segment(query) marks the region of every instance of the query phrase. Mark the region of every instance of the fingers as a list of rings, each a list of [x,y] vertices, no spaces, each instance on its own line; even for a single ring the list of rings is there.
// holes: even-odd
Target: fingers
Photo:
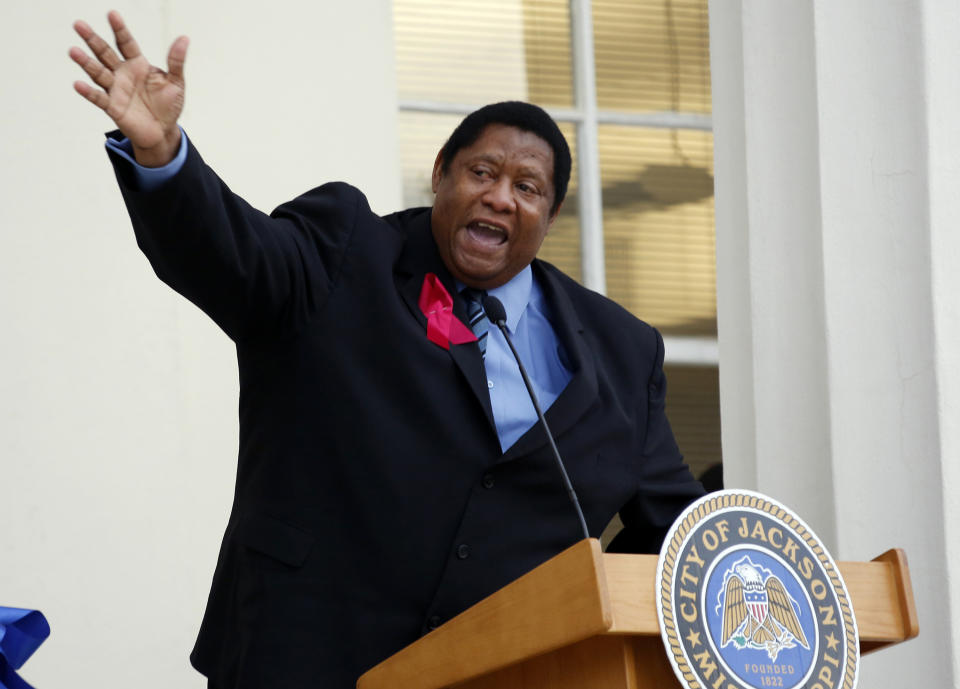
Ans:
[[[73,25],[75,30],[87,44],[90,49],[101,63],[109,70],[114,71],[122,62],[119,57],[107,43],[94,32],[90,26],[81,20],[77,20]]]
[[[77,47],[72,47],[69,51],[69,55],[73,61],[79,65],[96,84],[100,86],[105,90],[109,91],[114,81],[113,73],[98,62],[90,57],[81,49]]]
[[[109,104],[109,97],[105,92],[95,89],[85,82],[77,81],[74,84],[74,89],[82,96],[101,109],[106,111]]]
[[[141,55],[140,48],[125,25],[122,18],[118,12],[111,10],[108,14],[108,19],[115,36],[117,46],[124,58],[129,59],[137,57]]]
[[[167,59],[168,71],[170,77],[183,83],[184,77],[184,66],[186,54],[189,43],[189,39],[185,36],[179,36],[171,46]]]

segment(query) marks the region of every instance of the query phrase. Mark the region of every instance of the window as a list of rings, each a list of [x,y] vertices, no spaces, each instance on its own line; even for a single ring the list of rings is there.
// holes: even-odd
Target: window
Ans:
[[[394,0],[401,153],[405,205],[431,205],[430,173],[436,153],[462,116],[489,102],[516,99],[538,103],[555,117],[571,144],[575,161],[568,198],[539,255],[591,288],[604,293],[662,331],[667,342],[670,419],[695,475],[720,459],[719,402],[717,379],[716,313],[710,73],[707,0],[568,0]]]

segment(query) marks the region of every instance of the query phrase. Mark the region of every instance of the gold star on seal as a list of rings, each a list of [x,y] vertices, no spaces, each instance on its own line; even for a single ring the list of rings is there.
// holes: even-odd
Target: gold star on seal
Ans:
[[[839,640],[832,632],[827,636],[825,637],[828,643],[828,650],[834,650],[839,644]]]
[[[690,643],[692,648],[696,648],[701,643],[700,638],[700,633],[691,629],[687,636],[685,637]]]

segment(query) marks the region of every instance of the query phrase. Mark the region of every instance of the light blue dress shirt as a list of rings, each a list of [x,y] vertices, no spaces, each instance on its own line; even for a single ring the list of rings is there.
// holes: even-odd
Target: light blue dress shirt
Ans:
[[[530,379],[541,408],[547,410],[561,393],[571,379],[571,374],[563,362],[559,341],[548,319],[548,307],[541,288],[533,278],[532,270],[529,265],[506,284],[488,291],[489,295],[497,297],[503,305],[507,316],[507,328]],[[537,420],[536,411],[529,397],[517,364],[500,329],[491,323],[484,362],[493,414],[501,447],[504,452],[518,440]]]
[[[542,409],[547,411],[573,377],[563,362],[559,341],[548,319],[548,307],[541,289],[533,278],[532,270],[529,265],[507,283],[487,292],[503,303],[507,319],[507,328],[527,371]],[[491,323],[484,362],[492,410],[501,448],[504,452],[538,421],[536,412],[527,392],[517,364],[503,335],[497,327]],[[181,127],[181,143],[176,157],[164,167],[148,168],[136,163],[129,140],[115,141],[109,138],[105,144],[131,163],[140,191],[152,191],[177,174],[185,162],[188,148],[187,136]],[[458,282],[458,291],[465,286]]]
[[[171,162],[162,167],[150,168],[140,165],[133,156],[132,146],[127,138],[118,141],[108,138],[106,142],[106,146],[131,163],[135,173],[139,191],[153,191],[175,175],[182,167],[186,159],[188,150],[188,141],[185,133],[181,127],[181,141],[177,154]]]

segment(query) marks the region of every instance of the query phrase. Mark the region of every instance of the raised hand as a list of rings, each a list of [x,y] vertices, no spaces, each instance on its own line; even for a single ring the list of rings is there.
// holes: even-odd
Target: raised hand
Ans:
[[[166,73],[148,62],[118,12],[110,11],[108,19],[114,34],[119,55],[83,21],[74,22],[74,28],[97,58],[92,58],[80,48],[72,47],[68,54],[102,90],[95,88],[83,81],[74,82],[74,88],[79,94],[106,112],[132,144],[136,161],[148,167],[162,166],[174,159],[180,144],[180,132],[177,122],[183,108],[185,91],[184,64],[188,43],[187,37],[181,36],[174,41],[168,53]]]

